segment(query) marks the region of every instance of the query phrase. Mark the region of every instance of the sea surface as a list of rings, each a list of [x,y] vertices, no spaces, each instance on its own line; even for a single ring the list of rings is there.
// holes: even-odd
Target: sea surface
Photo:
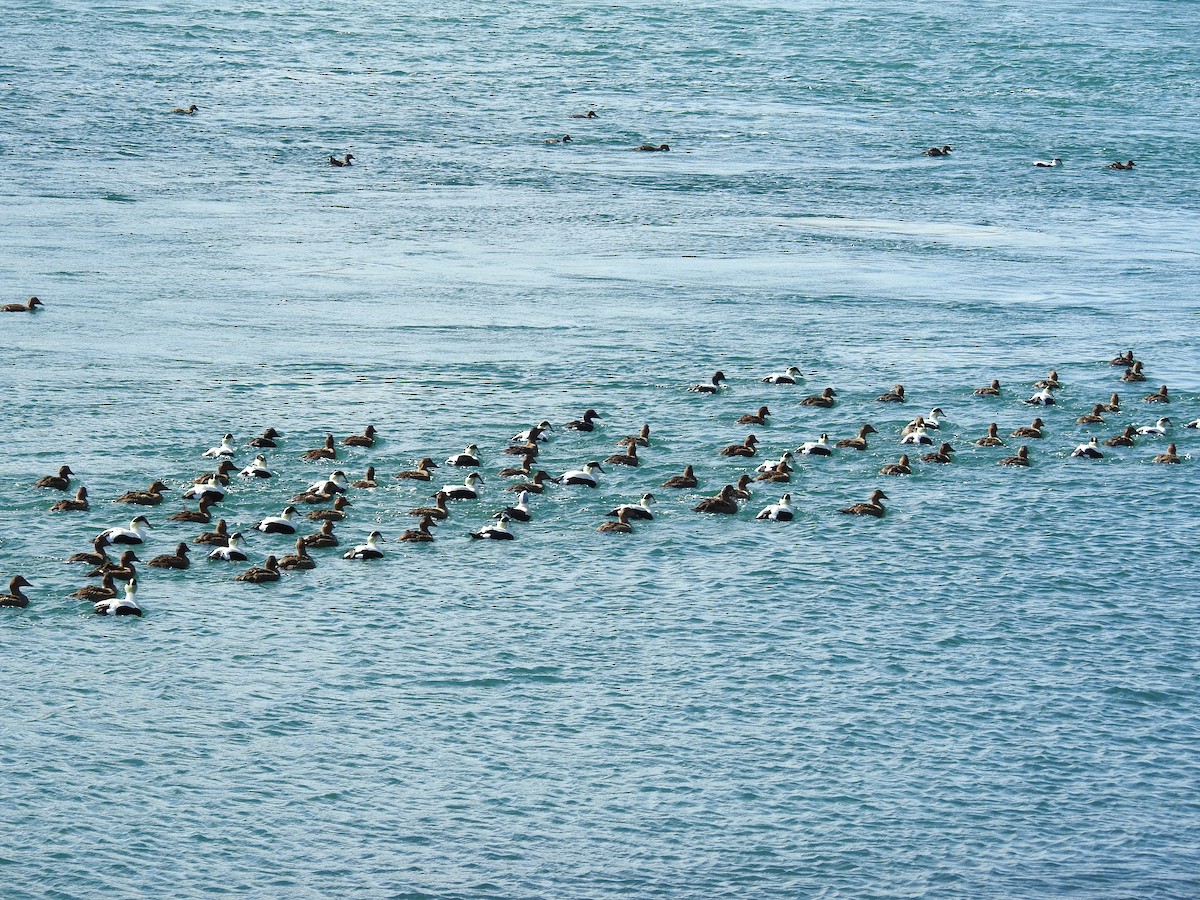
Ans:
[[[1196,602],[1199,432],[1182,426],[1200,415],[1200,18],[1196,2],[625,2],[112,2],[5,0],[0,11],[0,304],[41,296],[43,312],[0,316],[0,589],[18,572],[34,583],[27,610],[0,609],[0,897],[17,898],[175,897],[404,898],[1193,897],[1200,893],[1200,618]],[[66,595],[87,581],[65,557],[135,512],[111,500],[160,478],[172,487],[139,554],[145,561],[208,528],[165,521],[226,430],[244,443],[269,425],[283,432],[270,481],[236,482],[218,513],[247,535],[253,563],[293,544],[252,527],[336,465],[355,479],[374,464],[381,487],[354,491],[339,550],[314,551],[318,567],[267,586],[234,582],[241,566],[197,560],[188,572],[140,570],[141,619],[100,617]],[[616,452],[618,438],[652,426],[638,469],[608,465],[597,489],[551,485],[508,544],[467,538],[513,498],[497,475],[510,436],[546,417],[557,427],[536,465],[555,474]],[[690,510],[758,462],[819,436],[849,437],[865,422],[879,429],[866,450],[799,462],[791,524],[753,519],[786,488],[760,484],[735,518]],[[435,488],[463,475],[444,466],[432,486],[391,477],[425,455],[441,460],[475,442],[484,453],[484,498],[457,504],[430,546],[394,542]],[[875,475],[899,455],[899,427],[937,405],[957,459],[898,480]],[[995,465],[1016,449],[973,447],[991,421],[1005,434],[1041,414],[1049,427],[1027,471]],[[1088,461],[1069,458],[1076,444],[1169,415],[1173,431]],[[65,463],[92,492],[89,513],[49,514],[57,493],[30,486]],[[655,519],[625,536],[596,533],[607,510],[654,491]],[[381,434],[374,449],[340,449],[337,463],[302,462],[301,451],[374,424]],[[1063,382],[1057,407],[1038,411],[1021,402],[1052,367]],[[1122,384],[1108,359],[1130,348],[1146,364],[1147,384]],[[889,494],[882,521],[838,515],[879,486]],[[390,540],[379,562],[341,559],[374,528]],[[1074,422],[1116,390],[1123,407],[1098,428]],[[716,456],[753,430],[763,444],[754,461]],[[730,384],[715,398],[686,391],[720,368]],[[689,463],[702,480],[696,491],[659,488]],[[791,388],[758,381],[794,363],[807,380]],[[590,406],[603,416],[590,435],[561,428]],[[828,385],[839,392],[830,411],[797,403]],[[774,413],[766,429],[734,424],[765,403]],[[904,406],[873,401],[896,382],[908,388]],[[1174,439],[1183,465],[1150,464]],[[1166,383],[1169,408],[1140,402]],[[1001,398],[972,396],[995,377]]]

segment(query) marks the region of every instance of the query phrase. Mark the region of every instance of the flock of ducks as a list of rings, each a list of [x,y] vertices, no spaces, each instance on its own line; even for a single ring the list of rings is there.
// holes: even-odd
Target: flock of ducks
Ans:
[[[949,144],[931,147],[921,152],[925,156],[935,158],[947,157],[951,155],[953,148]],[[1059,168],[1063,166],[1063,160],[1057,156],[1049,160],[1041,160],[1035,161],[1031,164],[1037,168]],[[1124,163],[1119,161],[1108,164],[1106,168],[1110,170],[1127,171],[1135,168],[1135,162],[1131,159]]]
[[[292,496],[279,514],[262,517],[253,527],[258,533],[294,539],[294,553],[275,555],[235,576],[238,581],[262,584],[280,581],[283,572],[313,569],[318,563],[309,551],[341,546],[334,527],[350,517],[351,493],[379,487],[374,465],[354,482],[339,468]],[[534,499],[554,485],[596,488],[608,466],[638,467],[641,453],[652,449],[650,425],[617,441],[620,451],[553,476],[534,465],[556,428],[545,420],[516,434],[499,453],[513,464],[498,470],[495,477],[515,480],[505,490],[516,494],[516,501],[495,513],[488,525],[468,533],[473,541],[512,541],[517,533],[509,526],[535,519]],[[139,548],[153,528],[147,515],[136,515],[127,526],[108,527],[94,537],[91,550],[75,554],[67,562],[90,564],[89,576],[101,580],[69,596],[92,603],[97,615],[141,616],[137,600]],[[215,470],[198,476],[182,493],[182,499],[196,502],[167,517],[166,522],[212,524],[215,510],[235,488],[235,479],[272,479],[265,450],[277,448],[282,434],[270,427],[245,444],[256,456],[243,466],[233,460],[247,451],[229,433],[200,456],[216,462]],[[398,543],[432,543],[435,528],[450,519],[452,503],[479,500],[483,494],[485,453],[474,442],[439,465],[430,456],[392,477],[405,483],[433,483],[441,466],[466,472],[461,482],[447,482],[433,494],[434,503],[408,510],[418,523],[394,539]],[[841,452],[863,452],[878,429],[865,422],[856,435],[833,442],[827,432],[757,466],[692,507],[696,513],[737,515],[756,483],[789,485],[800,458],[815,460]],[[947,417],[942,407],[933,407],[928,415],[916,415],[897,435],[903,454],[877,472],[884,477],[911,476],[916,464],[945,465],[954,462],[955,447],[936,437]],[[192,546],[205,545],[208,560],[232,563],[248,561],[245,536],[220,520],[209,530],[144,563],[149,569],[189,569]],[[646,492],[636,501],[611,508],[598,532],[632,534],[635,522],[653,521],[654,493]],[[322,445],[302,452],[300,459],[316,462],[337,461],[341,447],[375,448],[379,431],[371,426],[338,442],[328,433]],[[1122,431],[1102,443],[1106,447],[1132,446],[1140,438],[1165,438],[1173,428],[1171,418],[1161,415],[1153,425],[1122,425]],[[172,491],[163,480],[153,480],[145,490],[129,490],[112,502],[143,507],[160,507]],[[1051,413],[1064,386],[1052,369],[1022,403]],[[341,553],[346,561],[382,558],[387,540],[375,529],[364,540]],[[842,515],[882,519],[888,494],[876,488],[865,501],[841,508]],[[1116,392],[1075,421],[1089,427],[1106,425],[1106,417],[1123,412]],[[757,459],[761,441],[752,432],[741,442],[714,449],[718,458]],[[791,492],[757,512],[758,520],[787,523],[796,517]],[[0,607],[24,608],[30,602],[23,590],[33,585],[19,574],[0,597]],[[1122,383],[1145,382],[1144,365],[1129,352],[1108,361],[1123,370]],[[75,472],[67,465],[35,482],[36,489],[70,491]],[[597,431],[603,416],[589,408],[577,419],[561,426],[561,432],[587,434]],[[57,500],[51,512],[82,512],[90,509],[87,487],[78,484],[74,498]],[[795,401],[802,407],[831,408],[838,402],[837,389],[828,387]],[[1024,442],[1047,437],[1046,422],[1040,415],[1008,435]],[[806,378],[798,366],[759,378],[764,385],[802,385]],[[667,490],[694,489],[699,483],[692,464],[660,485]],[[708,381],[688,387],[692,394],[714,396],[727,388],[726,375],[718,370]],[[1021,443],[1013,454],[998,459],[996,465],[1021,468],[1033,465],[1028,443]],[[1100,459],[1105,455],[1099,438],[1094,436],[1071,452],[1073,458]],[[765,404],[735,420],[742,426],[769,425],[770,409]],[[996,422],[973,444],[986,448],[1007,447]],[[878,404],[908,403],[904,385],[898,384],[874,398]],[[1155,464],[1180,464],[1174,442],[1152,458]],[[1172,399],[1166,385],[1140,399],[1147,404],[1169,404]],[[996,380],[972,392],[979,398],[999,398],[1004,390]],[[1200,418],[1184,426],[1200,430]]]

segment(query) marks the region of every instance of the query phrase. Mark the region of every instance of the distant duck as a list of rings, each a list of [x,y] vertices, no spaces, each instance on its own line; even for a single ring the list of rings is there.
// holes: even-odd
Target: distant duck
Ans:
[[[313,521],[342,521],[346,518],[345,509],[353,505],[345,495],[338,495],[334,500],[333,508],[329,509],[323,509],[311,511],[307,514],[306,518]]]
[[[70,478],[74,473],[68,465],[61,465],[57,475],[48,475],[41,478],[35,483],[34,487],[42,489],[51,489],[63,491],[69,490]]]
[[[679,489],[695,488],[699,484],[694,474],[693,466],[687,464],[683,470],[682,474],[670,477],[662,483],[663,487]]]
[[[537,470],[530,481],[518,483],[508,486],[505,490],[509,492],[516,492],[527,491],[531,493],[539,494],[544,493],[546,483],[552,480],[549,474],[543,470]]]
[[[803,372],[797,366],[789,366],[781,373],[777,373],[768,375],[762,378],[760,382],[776,385],[794,385],[804,380]]]
[[[367,468],[363,478],[352,483],[352,486],[358,489],[372,489],[378,487],[375,475],[375,468],[372,466]]]
[[[879,471],[879,475],[892,476],[908,476],[912,474],[909,458],[907,454],[902,454],[896,463],[884,465]]]
[[[1121,163],[1120,161],[1114,162],[1108,165],[1107,168],[1111,170],[1131,170],[1135,168],[1135,163],[1132,159],[1125,163]]]
[[[764,426],[768,424],[767,419],[771,414],[769,408],[765,406],[761,406],[756,413],[743,415],[736,420],[736,424],[745,425],[753,425]]]
[[[987,386],[976,389],[973,393],[976,396],[998,396],[1001,392],[1001,385],[999,380],[994,380]]]
[[[626,507],[619,507],[616,513],[616,521],[606,521],[597,527],[597,531],[601,533],[613,533],[628,534],[633,533],[634,529],[629,523],[629,514]]]
[[[515,435],[510,439],[512,442],[529,443],[545,442],[549,440],[548,432],[553,430],[552,424],[548,420],[544,420],[537,425],[531,427]]]
[[[953,460],[954,448],[948,443],[942,443],[937,451],[925,455],[921,457],[923,462],[942,464],[950,464]]]
[[[1114,413],[1120,411],[1120,399],[1118,393],[1113,393],[1108,403],[1103,405],[1103,412]]]
[[[732,485],[725,485],[717,496],[704,499],[692,509],[697,512],[719,514],[735,514],[740,510],[735,500],[736,490]]]
[[[333,167],[349,167],[356,158],[352,153],[346,153],[340,161],[335,155],[329,155],[329,165]]]
[[[1076,419],[1076,424],[1104,424],[1103,412],[1105,411],[1105,404],[1095,404],[1092,409],[1091,413],[1081,416]]]
[[[1041,418],[1035,418],[1029,426],[1017,428],[1010,433],[1010,436],[1024,438],[1042,439],[1044,435],[1043,430],[1045,423]]]
[[[1002,466],[1015,467],[1030,467],[1028,446],[1023,445],[1018,448],[1017,455],[1003,458],[997,464]]]
[[[73,554],[64,561],[68,563],[82,563],[94,566],[100,566],[110,562],[106,549],[109,545],[106,537],[102,533],[92,540],[93,552],[81,552]]]
[[[1124,354],[1120,354],[1109,361],[1109,366],[1126,367],[1130,367],[1137,361],[1134,356],[1133,351],[1129,350]]]
[[[167,485],[160,481],[153,481],[147,491],[129,491],[113,502],[147,506],[153,506],[161,504],[163,497],[163,492],[169,489]]]
[[[822,408],[830,408],[834,406],[836,402],[836,391],[833,387],[828,387],[823,390],[821,394],[807,397],[800,402],[801,406],[817,407]]]
[[[1168,417],[1162,417],[1158,419],[1154,425],[1144,426],[1137,428],[1137,434],[1145,436],[1165,436],[1172,423]]]
[[[544,143],[551,145],[572,143],[572,138],[568,135],[564,135],[560,138],[553,138],[544,140]]]
[[[639,459],[637,453],[637,445],[635,441],[631,439],[625,442],[626,453],[615,453],[605,458],[604,462],[609,464],[620,465],[631,467],[637,467],[639,464]]]
[[[849,507],[841,509],[840,513],[859,516],[868,516],[882,518],[885,513],[885,509],[880,501],[889,497],[881,490],[875,489],[867,502],[855,504]]]
[[[262,435],[249,441],[248,443],[250,447],[255,448],[268,449],[278,447],[275,438],[281,437],[280,433],[271,426],[263,431]]]
[[[1035,161],[1033,164],[1034,167],[1043,168],[1054,168],[1061,167],[1063,164],[1062,158],[1055,157],[1048,161]]]
[[[638,151],[645,152],[665,152],[670,150],[670,147],[664,143],[659,145],[644,144],[634,148]]]
[[[1143,372],[1143,365],[1140,361],[1136,361],[1133,365],[1126,369],[1122,375],[1120,381],[1128,383],[1136,383],[1146,381],[1146,377]]]
[[[593,409],[587,409],[583,414],[581,419],[570,422],[565,426],[568,429],[583,432],[591,432],[595,429],[594,420],[602,417]]]
[[[281,534],[290,535],[296,533],[296,524],[294,520],[298,510],[293,506],[288,505],[279,516],[263,518],[255,527],[258,531],[269,534]]]
[[[613,518],[624,512],[628,519],[639,520],[653,520],[654,516],[649,507],[656,502],[653,494],[645,493],[637,504],[622,504],[609,511],[606,515]]]
[[[0,312],[17,312],[34,313],[36,308],[40,306],[45,307],[38,297],[33,296],[25,303],[21,304],[17,303],[0,306]]]
[[[302,455],[302,459],[312,461],[336,458],[336,449],[332,433],[327,433],[323,447],[307,450]]]
[[[334,495],[346,493],[349,485],[344,471],[339,469],[332,472],[329,478],[316,481],[307,486],[306,493],[324,495],[328,498]]]
[[[877,402],[902,403],[906,401],[905,394],[905,387],[901,384],[896,384],[891,391],[880,395],[875,398]]]
[[[140,563],[140,559],[133,550],[125,550],[117,563],[108,562],[99,566],[89,573],[87,577],[103,577],[106,573],[118,580],[127,581],[136,577],[135,561]]]
[[[687,391],[691,392],[710,395],[719,393],[722,388],[722,383],[726,381],[724,373],[720,371],[716,371],[711,378],[709,383],[696,384],[689,387]]]
[[[605,472],[599,462],[593,461],[585,464],[581,469],[568,471],[555,480],[560,484],[567,485],[579,485],[593,488],[597,487],[598,481],[595,476],[595,472]]]
[[[127,616],[140,617],[144,614],[136,600],[137,584],[136,579],[132,579],[124,585],[124,596],[120,598],[112,598],[97,602],[94,607],[94,613],[100,615]]]
[[[524,491],[519,494],[517,503],[513,506],[508,507],[495,515],[494,518],[499,518],[505,516],[512,520],[524,522],[531,522],[531,511],[528,505],[530,498],[529,492]]]
[[[1071,458],[1078,458],[1099,459],[1103,457],[1103,453],[1098,448],[1098,438],[1091,438],[1087,443],[1078,445],[1071,454]]]
[[[865,424],[860,427],[857,437],[839,440],[835,446],[839,448],[852,449],[859,451],[865,451],[868,447],[866,436],[869,434],[879,433],[869,424]]]
[[[17,575],[10,580],[7,593],[0,595],[0,608],[27,608],[29,600],[22,591],[22,587],[30,587],[34,586],[21,575]]]
[[[451,456],[444,461],[448,465],[458,467],[476,467],[480,466],[480,452],[478,446],[472,443],[468,445],[463,452]]]
[[[1044,387],[1023,402],[1029,405],[1051,406],[1056,404],[1056,400],[1053,395],[1051,387]]]
[[[116,597],[117,593],[113,576],[109,573],[105,573],[100,586],[92,585],[86,585],[68,595],[68,599],[75,599],[95,603],[102,600],[107,600]]]
[[[416,528],[405,530],[398,539],[398,542],[408,542],[425,543],[434,541],[434,537],[430,529],[437,522],[430,516],[426,515],[421,518]]]
[[[259,584],[280,581],[281,575],[276,556],[271,555],[266,558],[263,567],[253,567],[237,575],[235,581]]]
[[[829,445],[827,433],[822,433],[816,441],[812,441],[806,442],[796,449],[798,454],[809,456],[832,456],[832,451]]]
[[[360,447],[373,447],[376,443],[375,438],[377,431],[373,425],[367,425],[362,435],[352,435],[345,438],[340,442],[345,446]]]
[[[569,118],[576,119],[594,119],[598,117],[594,110],[589,110],[585,113],[581,114],[579,113],[571,114]]]
[[[729,445],[723,448],[719,452],[719,456],[732,457],[752,457],[756,455],[756,446],[758,441],[755,435],[751,434],[744,439],[742,444]]]
[[[409,510],[407,515],[414,516],[427,516],[436,520],[446,520],[450,514],[446,504],[448,497],[445,491],[440,491],[435,494],[436,505],[432,507],[421,507]]]
[[[101,536],[105,539],[108,544],[123,544],[134,545],[143,543],[146,535],[146,531],[151,528],[149,521],[143,516],[139,515],[132,520],[128,528],[115,527],[102,532]]]
[[[318,532],[312,533],[300,539],[306,548],[320,549],[339,546],[339,540],[334,534],[335,522],[331,520],[325,520]]]
[[[940,147],[932,147],[923,151],[923,155],[930,157],[945,157],[950,155],[952,150],[951,145],[944,145]]]
[[[631,441],[639,447],[650,447],[650,428],[649,424],[644,424],[637,435],[628,436],[617,442],[618,444],[627,443]]]
[[[267,469],[265,456],[261,455],[256,456],[252,463],[241,470],[238,474],[242,477],[265,478],[272,478],[274,474]]]
[[[235,455],[236,449],[233,445],[233,435],[227,432],[222,439],[221,444],[215,447],[211,447],[202,454],[204,458],[227,458]]]
[[[1181,461],[1176,451],[1176,444],[1170,443],[1167,448],[1166,452],[1158,454],[1151,460],[1155,463],[1166,464],[1179,464]]]
[[[466,476],[464,484],[444,486],[441,490],[451,500],[474,500],[479,498],[479,485],[483,483],[483,477],[479,473],[471,472]]]
[[[417,469],[405,471],[396,474],[395,478],[403,480],[411,480],[430,481],[432,477],[431,470],[439,467],[431,458],[425,457],[417,465]]]
[[[984,437],[979,439],[974,442],[975,446],[988,447],[1005,446],[1004,442],[998,435],[998,424],[993,422],[989,425],[987,433]]]
[[[933,440],[927,433],[922,423],[922,425],[901,436],[900,445],[911,445],[920,446],[933,444]]]
[[[183,570],[188,569],[190,565],[188,544],[181,542],[176,547],[174,554],[165,554],[157,556],[147,562],[147,566],[153,568]]]
[[[764,508],[756,515],[756,519],[761,520],[788,522],[794,520],[794,511],[791,505],[791,493],[784,493],[778,502]]]
[[[295,545],[295,553],[278,559],[278,568],[282,570],[310,570],[316,567],[316,563],[308,553],[304,538],[297,538]]]
[[[192,104],[187,107],[177,107],[171,110],[172,114],[190,115],[194,115],[199,109],[198,105]]]
[[[65,499],[57,501],[50,507],[50,512],[75,511],[85,511],[89,510],[88,492],[86,486],[79,486],[74,499]]]
[[[1134,446],[1136,442],[1135,438],[1136,434],[1136,429],[1132,426],[1126,426],[1122,433],[1111,438],[1105,441],[1105,446],[1113,447],[1128,446]]]
[[[218,502],[224,499],[226,492],[219,482],[219,475],[211,475],[206,483],[191,485],[182,495],[184,499],[194,499],[198,500],[204,497],[209,497],[213,503]]]
[[[1167,385],[1162,385],[1156,393],[1150,394],[1142,398],[1143,402],[1156,403],[1170,403]]]
[[[197,544],[216,545],[221,546],[227,543],[229,536],[227,529],[227,525],[225,519],[219,519],[215,526],[214,531],[203,533],[194,538],[192,542]]]
[[[510,520],[508,516],[502,514],[495,523],[487,525],[474,532],[470,532],[471,539],[497,540],[514,540],[514,535],[507,528],[507,524]]]
[[[383,552],[378,548],[378,544],[386,541],[379,531],[373,531],[369,534],[365,544],[356,546],[343,554],[343,559],[350,559],[369,560],[382,558]]]
[[[241,549],[245,542],[241,532],[236,532],[228,536],[227,545],[218,548],[209,553],[208,559],[223,561],[244,561],[248,558],[245,552]]]

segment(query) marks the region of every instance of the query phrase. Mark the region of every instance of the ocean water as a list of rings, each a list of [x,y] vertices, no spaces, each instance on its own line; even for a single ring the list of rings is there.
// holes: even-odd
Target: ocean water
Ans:
[[[2,897],[1190,897],[1200,892],[1200,636],[1194,593],[1200,433],[1181,427],[1199,415],[1198,21],[1194,3],[656,3],[224,3],[119,4],[76,0],[7,0],[0,15],[0,303],[41,296],[44,312],[0,317],[5,452],[0,457],[0,579],[26,574],[31,605],[0,615]],[[160,477],[171,485],[142,559],[208,529],[165,522],[225,431],[243,442],[269,425],[284,433],[269,482],[237,483],[218,513],[244,532],[333,466],[301,461],[301,451],[370,424],[381,430],[378,446],[341,452],[352,479],[375,464],[381,487],[353,492],[343,549],[376,528],[395,539],[432,486],[393,480],[394,472],[480,444],[487,481],[482,501],[457,504],[431,546],[385,545],[385,559],[363,564],[317,550],[318,568],[265,587],[235,583],[237,567],[198,560],[188,572],[141,571],[142,619],[106,619],[68,598],[86,571],[61,560],[134,512],[110,500]],[[616,440],[649,422],[653,441],[636,470],[610,465],[597,490],[551,486],[509,544],[467,538],[511,497],[495,474],[510,435],[546,417],[560,426],[591,406],[604,417],[591,435],[557,431],[537,463],[554,474],[617,451]],[[848,437],[867,421],[879,429],[867,451],[801,462],[791,485],[798,518],[783,525],[753,520],[784,488],[760,484],[738,517],[699,516],[690,507],[753,466],[715,453],[753,430],[769,458],[825,432]],[[898,428],[938,405],[957,460],[896,480],[874,474],[899,454]],[[1184,464],[1151,465],[1168,441],[1148,438],[1093,463],[1068,458],[1075,444],[1166,413]],[[972,442],[995,420],[1004,434],[1041,413],[1049,425],[1029,470],[1006,470]],[[89,513],[55,515],[33,481],[68,463],[92,493]],[[656,519],[624,537],[596,533],[606,510],[654,491]],[[1020,402],[1052,367],[1064,381],[1060,406],[1041,412]],[[1122,385],[1106,360],[1131,347],[1148,368],[1146,385]],[[838,515],[878,486],[890,495],[882,521]],[[1099,429],[1074,420],[1116,390],[1124,407]],[[252,535],[252,560],[290,550],[288,538]],[[806,384],[772,388],[757,379],[795,363]],[[695,492],[658,488],[688,463],[702,479]],[[731,382],[717,398],[686,391],[719,368]],[[827,385],[840,393],[831,411],[797,404]],[[764,403],[775,413],[767,429],[733,424]],[[1138,400],[1164,382],[1175,399],[1164,411]],[[911,401],[886,407],[872,398],[900,381]],[[1007,388],[996,400],[971,396],[994,377]],[[325,157],[350,151],[357,165],[331,169]],[[670,153],[631,153],[641,142],[670,143]],[[949,142],[947,160],[919,154]]]

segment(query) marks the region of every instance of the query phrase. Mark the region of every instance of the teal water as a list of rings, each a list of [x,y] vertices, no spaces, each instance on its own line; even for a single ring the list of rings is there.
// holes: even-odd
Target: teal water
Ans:
[[[0,458],[0,580],[25,572],[32,604],[0,616],[2,896],[595,897],[1195,896],[1200,840],[1194,530],[1200,433],[1181,428],[1198,415],[1197,21],[1192,3],[666,5],[329,3],[155,6],[16,0],[0,12],[0,303],[40,295],[45,312],[0,319],[6,451]],[[491,473],[480,504],[460,504],[429,547],[388,546],[385,560],[363,565],[320,550],[317,569],[265,588],[233,582],[235,568],[200,561],[187,573],[141,571],[142,620],[100,618],[64,596],[85,581],[63,558],[133,512],[109,500],[162,477],[177,493],[157,511],[144,559],[206,529],[164,521],[222,433],[284,432],[270,483],[236,484],[220,514],[244,530],[332,467],[300,461],[300,451],[375,423],[383,439],[340,460],[353,478],[374,463],[382,487],[354,493],[344,546],[375,528],[394,538],[431,491],[390,474],[478,442],[493,474],[509,435],[543,418],[565,423],[590,406],[605,416],[593,435],[558,434],[538,462],[554,474],[615,451],[614,441],[650,422],[654,444],[635,471],[612,466],[597,491],[553,487],[511,544],[474,544],[465,536],[508,499]],[[800,514],[787,526],[752,520],[783,489],[761,486],[735,519],[694,515],[689,507],[750,467],[715,453],[748,433],[732,420],[766,402],[775,413],[761,456],[874,423],[871,449],[803,463],[791,487]],[[837,515],[879,485],[901,424],[939,405],[957,462],[886,483],[889,512],[881,522]],[[1002,469],[971,441],[996,420],[1005,434],[1038,414],[1018,401],[1053,366],[1066,384],[1028,471]],[[1166,382],[1183,466],[1150,465],[1166,441],[1146,438],[1093,464],[1067,458],[1075,444],[1160,415],[1137,399]],[[93,494],[90,513],[54,516],[32,482],[67,462]],[[654,489],[657,518],[623,539],[594,532],[605,510]],[[1124,386],[1106,360],[1132,347],[1151,382]],[[1097,430],[1073,422],[1116,389],[1126,408]],[[805,387],[772,389],[756,379],[794,362],[810,374]],[[692,462],[702,487],[676,496],[656,486]],[[830,384],[840,391],[833,411],[802,409],[795,401]],[[720,367],[732,384],[716,399],[685,392]],[[288,539],[254,535],[252,560],[289,549]],[[913,399],[898,409],[872,402],[897,381]],[[998,401],[971,396],[994,377],[1009,389]],[[360,162],[346,171],[323,162],[350,149]],[[668,154],[629,153],[641,142],[670,143]],[[956,147],[945,161],[919,155],[942,142]],[[1133,173],[1103,168],[1134,157]]]

